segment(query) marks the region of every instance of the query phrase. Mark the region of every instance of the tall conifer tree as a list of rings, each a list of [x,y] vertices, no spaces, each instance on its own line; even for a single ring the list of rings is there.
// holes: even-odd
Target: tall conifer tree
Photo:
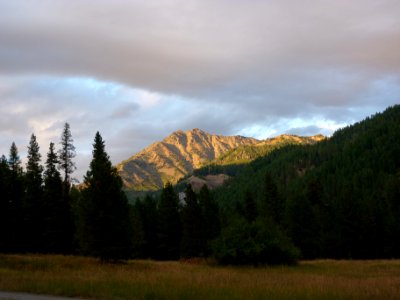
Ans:
[[[16,146],[15,142],[13,142],[10,148],[10,152],[8,162],[9,167],[12,172],[17,175],[22,175],[22,171],[21,162],[18,152],[17,146]]]
[[[0,252],[7,252],[9,244],[9,214],[10,214],[8,190],[9,190],[8,184],[8,180],[10,173],[6,157],[3,155],[0,160]]]
[[[61,137],[60,146],[61,146],[58,152],[58,167],[61,172],[61,176],[63,184],[62,195],[62,203],[59,204],[66,210],[63,216],[64,224],[64,228],[62,229],[64,237],[64,252],[69,252],[73,251],[73,242],[76,229],[73,219],[72,206],[72,202],[70,193],[72,184],[72,179],[71,174],[76,170],[76,166],[73,160],[76,156],[75,147],[73,144],[73,140],[69,123],[65,123]]]
[[[165,260],[170,260],[179,258],[181,236],[182,232],[179,210],[179,203],[178,198],[171,184],[167,183],[165,187],[163,188],[158,209],[158,233],[157,237],[158,241],[158,251],[157,258]]]
[[[0,159],[0,198],[2,199],[1,202],[5,202],[5,201],[7,197],[7,189],[8,191],[7,183],[7,179],[9,176],[9,169],[7,161],[7,159],[3,154]]]
[[[63,181],[65,186],[65,193],[68,194],[71,186],[71,174],[75,171],[76,167],[75,162],[74,164],[73,159],[76,155],[69,123],[65,123],[61,138],[61,142],[60,143],[61,147],[58,154],[59,158],[59,167],[62,172]]]
[[[13,142],[11,146],[8,161],[9,171],[10,171],[7,185],[8,187],[7,195],[9,208],[8,221],[9,226],[8,239],[8,250],[14,252],[20,252],[24,250],[22,244],[23,239],[22,235],[23,229],[23,208],[22,206],[24,186],[23,175],[23,171],[21,166],[21,162],[16,144]]]
[[[71,212],[69,204],[64,200],[63,193],[63,184],[60,173],[57,169],[58,158],[54,148],[54,143],[50,143],[49,151],[47,155],[46,166],[44,174],[44,206],[43,210],[45,214],[45,228],[43,232],[44,246],[44,251],[52,253],[67,253],[71,252],[73,231],[72,226]]]
[[[41,161],[41,156],[38,143],[34,134],[32,133],[28,147],[28,154],[26,168],[26,188],[24,200],[25,234],[26,232],[25,240],[26,246],[26,250],[31,251],[40,251],[40,249],[42,242],[41,238],[44,224],[43,221],[44,216],[42,215],[43,211],[42,209],[43,199],[43,180],[42,176],[43,168],[40,163]]]
[[[203,185],[200,191],[198,196],[200,208],[201,207],[204,220],[204,230],[205,238],[207,242],[207,249],[206,254],[209,254],[210,250],[210,241],[218,237],[220,233],[221,229],[220,217],[219,208],[218,204],[212,196],[207,186],[208,185]]]
[[[279,194],[277,186],[272,177],[269,173],[266,173],[264,179],[264,198],[262,203],[262,207],[264,215],[264,217],[271,217],[277,224],[281,223],[283,214],[284,206],[282,199]]]
[[[249,223],[255,221],[258,216],[258,213],[257,204],[249,190],[247,190],[245,194],[244,209],[244,216]]]
[[[157,211],[157,201],[148,195],[141,201],[137,200],[135,204],[135,208],[138,212],[143,236],[143,243],[141,249],[142,250],[141,257],[146,258],[156,258],[157,248]],[[135,237],[136,240],[139,237]]]
[[[187,258],[204,256],[206,248],[206,244],[204,228],[205,227],[204,220],[201,209],[198,203],[196,195],[192,189],[191,185],[189,184],[186,189],[185,194],[185,204],[182,210],[182,225],[183,229],[181,247],[181,256]]]
[[[103,261],[111,261],[130,258],[132,251],[132,240],[130,227],[131,225],[128,201],[122,189],[122,181],[116,170],[112,165],[108,155],[105,150],[105,144],[99,132],[97,132],[95,138],[93,146],[93,158],[90,164],[90,168],[85,177],[85,188],[80,206],[80,216],[79,237],[81,249],[85,253],[99,258]]]

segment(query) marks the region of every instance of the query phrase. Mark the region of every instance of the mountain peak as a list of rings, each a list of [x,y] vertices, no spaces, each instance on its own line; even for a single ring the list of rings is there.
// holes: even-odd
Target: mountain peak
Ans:
[[[174,132],[164,139],[164,140],[169,138],[172,137],[179,137],[191,135],[200,135],[198,134],[205,135],[211,135],[211,134],[202,130],[197,128],[192,128],[194,129],[186,130],[188,131],[178,130],[174,131]]]
[[[211,161],[223,164],[227,162],[236,162],[239,160],[242,162],[247,162],[276,148],[289,144],[310,144],[321,140],[323,136],[305,137],[286,134],[273,138],[267,139],[262,141],[252,138],[240,136],[233,136],[213,135],[198,128],[194,128],[187,131],[177,130],[161,141],[154,143],[148,147],[117,166],[119,172],[126,188],[137,190],[156,190],[162,188],[166,182],[176,183],[181,178],[193,172],[193,170],[208,165]],[[247,148],[251,145],[251,149]]]
[[[117,168],[123,180],[125,187],[137,190],[152,190],[162,188],[167,181],[174,183],[194,170],[215,159],[230,150],[243,145],[252,145],[260,142],[256,139],[237,136],[228,136],[214,135],[206,132],[198,128],[194,128],[187,131],[177,130],[160,142],[155,143],[118,165]]]
[[[203,133],[210,134],[198,128],[192,128],[194,129],[189,130],[189,132],[196,133]]]

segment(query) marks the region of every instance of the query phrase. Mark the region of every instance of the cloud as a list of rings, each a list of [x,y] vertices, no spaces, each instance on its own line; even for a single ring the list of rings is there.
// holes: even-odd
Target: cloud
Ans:
[[[263,85],[293,71],[297,74],[294,78],[302,78],[303,71],[351,69],[376,78],[399,69],[400,23],[398,19],[400,4],[396,1],[337,1],[333,2],[305,1],[300,4],[289,1],[166,1],[152,4],[141,1],[88,1],[82,2],[60,1],[17,1],[13,4],[2,3],[0,63],[1,69],[10,72],[39,72],[58,74],[75,74],[123,83],[162,93],[177,93],[185,97],[208,98],[220,93],[232,84],[245,83],[244,88],[254,96],[264,95]]]
[[[307,136],[319,134],[323,134],[323,132],[322,128],[319,127],[314,125],[309,125],[311,126],[292,128],[284,133],[289,134],[291,134],[303,136]]]
[[[400,101],[400,2],[393,0],[320,1],[316,0],[295,1],[191,0],[148,1],[104,0],[69,1],[31,0],[0,1],[0,153],[7,153],[12,140],[16,140],[21,149],[25,149],[31,132],[35,132],[45,152],[49,140],[58,140],[64,122],[70,122],[77,145],[85,159],[80,159],[80,168],[86,168],[93,136],[98,129],[109,144],[112,158],[117,162],[175,130],[197,127],[219,134],[239,134],[263,137],[289,132],[331,133],[339,126],[354,122]]]

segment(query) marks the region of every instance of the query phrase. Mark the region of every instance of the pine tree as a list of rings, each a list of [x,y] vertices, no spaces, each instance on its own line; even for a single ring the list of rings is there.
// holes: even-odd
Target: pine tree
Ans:
[[[51,142],[49,147],[49,151],[47,155],[46,165],[46,169],[44,173],[45,181],[49,186],[53,183],[55,184],[54,185],[58,187],[61,180],[61,175],[59,171],[57,169],[57,165],[59,162],[57,155],[55,151],[54,144],[55,143]]]
[[[10,148],[10,152],[8,162],[9,167],[11,171],[15,174],[21,175],[22,173],[21,161],[19,156],[17,147],[15,143],[13,142]]]
[[[182,226],[183,228],[181,246],[181,256],[185,258],[195,257],[199,257],[205,254],[206,247],[206,243],[204,229],[204,221],[201,209],[198,203],[196,195],[192,189],[190,184],[186,187],[185,194],[185,204],[182,210]]]
[[[6,197],[7,186],[6,185],[7,179],[9,175],[9,169],[7,161],[7,159],[3,154],[0,159],[0,195],[2,195],[1,199],[4,199],[3,202],[5,201]]]
[[[298,195],[291,199],[290,200],[288,206],[289,228],[290,235],[295,245],[301,249],[303,258],[309,259],[318,257],[319,251],[319,234],[320,230],[318,220],[315,214],[315,212],[308,198],[302,195]]]
[[[181,235],[181,223],[179,211],[179,203],[178,198],[171,184],[167,183],[165,187],[163,188],[158,208],[158,233],[157,237],[158,243],[158,249],[157,258],[165,260],[171,260],[179,258]]]
[[[21,166],[21,162],[16,145],[13,141],[11,146],[8,161],[9,171],[9,176],[7,184],[8,190],[7,190],[9,209],[7,221],[9,227],[8,245],[8,251],[13,252],[23,252],[23,235],[22,237],[23,229],[23,193],[25,189],[23,178],[23,171]]]
[[[388,208],[388,213],[385,221],[387,225],[386,232],[386,238],[388,242],[388,250],[389,254],[393,257],[399,255],[400,251],[400,246],[398,242],[400,239],[400,181],[400,170],[398,173],[392,176],[388,176],[385,182],[384,191],[383,195]]]
[[[10,211],[9,202],[8,188],[9,190],[8,184],[8,180],[10,173],[6,157],[3,155],[0,160],[0,253],[7,252],[9,247],[9,223],[8,225]]]
[[[139,212],[139,216],[141,224],[141,228],[143,232],[144,238],[142,249],[141,257],[146,258],[157,258],[157,249],[158,245],[157,240],[157,204],[155,200],[147,194],[146,197],[142,201],[138,200],[136,201],[135,206],[136,210]]]
[[[28,147],[28,155],[27,159],[25,180],[26,182],[26,188],[24,200],[24,222],[26,237],[25,235],[26,250],[31,251],[40,251],[40,249],[42,242],[41,238],[44,225],[43,220],[44,217],[42,207],[43,209],[43,180],[42,176],[43,168],[40,164],[41,160],[41,155],[39,151],[39,146],[36,139],[36,135],[32,134]]]
[[[44,174],[44,205],[43,209],[45,216],[45,228],[43,232],[44,251],[52,253],[70,253],[72,250],[72,245],[73,229],[71,213],[71,208],[68,202],[64,201],[63,192],[63,184],[60,173],[57,169],[58,158],[54,148],[54,143],[50,143],[48,155],[47,153],[46,168]]]
[[[209,254],[210,250],[210,241],[211,241],[219,236],[221,230],[220,217],[219,207],[217,203],[213,198],[207,186],[208,185],[203,185],[199,193],[199,204],[202,210],[204,221],[205,238],[207,242],[207,249],[206,254]]]
[[[64,226],[61,230],[63,231],[64,247],[63,253],[68,253],[73,251],[73,245],[74,237],[76,229],[73,219],[71,192],[72,181],[71,174],[76,170],[76,166],[73,160],[76,156],[75,149],[69,123],[65,123],[60,142],[61,147],[58,152],[58,168],[61,172],[62,184],[62,197],[61,201],[60,206],[64,208],[65,210],[62,218],[64,222]]]
[[[61,138],[61,143],[60,141],[61,148],[58,155],[59,157],[59,169],[62,170],[63,181],[65,190],[65,194],[68,194],[71,186],[71,175],[76,169],[75,162],[74,164],[73,159],[76,155],[69,123],[65,123]]]
[[[43,180],[42,176],[43,168],[40,163],[41,161],[41,155],[39,151],[40,149],[36,139],[36,135],[32,134],[28,147],[28,154],[26,168],[26,184],[27,182],[26,191],[28,199],[33,199],[33,201],[39,201],[42,195],[43,187],[42,189]]]
[[[257,204],[250,192],[250,191],[247,190],[245,194],[244,211],[244,216],[249,223],[254,222],[258,216]]]
[[[275,222],[279,224],[281,222],[282,218],[283,211],[284,209],[282,200],[278,192],[277,186],[272,177],[269,173],[266,173],[264,180],[264,200],[262,203],[263,212],[265,217],[271,217]]]
[[[99,132],[97,132],[95,138],[93,146],[93,158],[90,164],[90,168],[85,177],[84,183],[86,187],[83,193],[83,198],[80,204],[80,209],[79,239],[81,248],[84,253],[99,258],[103,261],[113,261],[130,258],[132,251],[132,245],[130,211],[127,199],[122,189],[122,181],[116,170],[112,165],[108,155],[105,150],[105,144]]]
[[[145,237],[145,233],[143,223],[143,204],[140,199],[136,199],[134,205],[130,207],[130,214],[132,233],[132,248],[133,246],[132,257],[135,258],[148,258],[145,254],[145,243],[146,245]]]

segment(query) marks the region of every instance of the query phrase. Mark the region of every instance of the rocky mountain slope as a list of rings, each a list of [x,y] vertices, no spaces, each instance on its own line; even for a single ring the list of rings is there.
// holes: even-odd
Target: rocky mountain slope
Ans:
[[[199,129],[193,129],[189,131],[176,131],[162,141],[155,143],[128,159],[120,163],[117,168],[127,189],[139,190],[156,190],[163,187],[166,182],[176,183],[181,178],[190,173],[195,169],[219,157],[228,151],[243,145],[253,145],[259,143],[257,139],[239,136],[223,136],[210,134]]]
[[[214,135],[203,131],[199,129],[193,129],[189,131],[176,131],[162,141],[155,143],[128,159],[120,163],[117,168],[123,180],[125,188],[129,190],[142,191],[156,190],[162,188],[167,181],[174,183],[197,169],[207,165],[224,165],[232,163],[242,163],[249,162],[256,158],[266,154],[276,148],[291,144],[307,144],[314,143],[324,138],[323,136],[307,137],[300,137],[292,135],[282,135],[278,137],[264,140],[259,140],[241,136],[228,136]]]

